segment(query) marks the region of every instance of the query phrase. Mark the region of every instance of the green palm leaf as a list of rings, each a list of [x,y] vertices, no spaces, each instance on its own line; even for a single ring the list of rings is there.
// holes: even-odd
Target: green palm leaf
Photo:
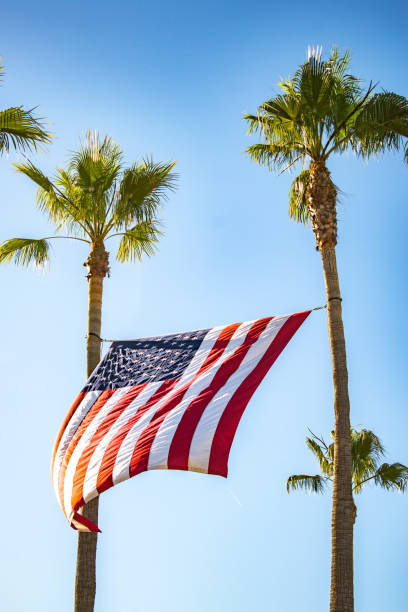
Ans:
[[[288,478],[286,487],[288,493],[301,489],[305,490],[309,492],[318,493],[323,493],[325,490],[326,480],[322,476],[318,475],[311,475],[301,474],[299,475],[293,475]]]
[[[125,170],[113,211],[113,221],[115,229],[121,229],[129,225],[151,219],[156,216],[162,201],[167,199],[169,191],[174,191],[177,175],[172,170],[176,162],[156,163],[151,159],[146,159],[139,163],[133,164],[129,169]]]
[[[49,242],[45,239],[12,238],[4,242],[0,245],[0,263],[9,263],[13,261],[18,265],[27,266],[31,263],[34,263],[37,267],[41,267],[49,262]]]
[[[18,173],[26,175],[29,178],[45,191],[50,192],[54,191],[54,188],[50,179],[30,161],[28,160],[24,163],[13,163]]]
[[[18,107],[11,107],[0,112],[0,153],[9,152],[11,146],[16,150],[24,151],[27,150],[36,150],[40,144],[45,144],[51,141],[51,134],[45,130],[40,118],[34,115],[34,109],[27,110],[20,106]]]
[[[140,223],[124,232],[121,239],[117,253],[117,260],[121,262],[129,261],[142,260],[143,255],[152,256],[156,253],[156,246],[159,236],[163,234],[158,227],[158,222],[155,220],[148,220]]]
[[[387,464],[389,463],[384,463],[379,468],[374,479],[376,484],[387,490],[396,490],[400,492],[405,492],[408,484],[408,467],[399,463]]]
[[[353,493],[359,494],[367,483],[372,482],[385,489],[403,492],[407,489],[408,481],[408,467],[400,463],[384,463],[379,466],[379,461],[385,454],[384,448],[379,438],[371,430],[350,428],[351,442],[352,464]],[[319,462],[321,471],[321,482],[318,481],[319,476],[293,475],[287,481],[287,492],[301,488],[313,492],[322,492],[325,484],[332,479],[334,471],[334,444],[326,445],[323,439],[312,433],[313,438],[306,437],[306,443]],[[332,431],[331,436],[334,440],[334,432]]]
[[[320,444],[314,439],[307,437],[306,439],[306,443],[308,447],[313,453],[315,455],[319,462],[322,473],[327,477],[331,477],[333,474],[333,465],[332,461],[328,458],[326,452],[322,448]]]
[[[293,181],[290,189],[289,208],[289,217],[300,223],[306,224],[309,219],[309,211],[307,203],[307,193],[310,175],[309,170],[304,170]]]
[[[384,455],[385,451],[383,446],[379,438],[372,431],[364,429],[358,431],[353,428],[351,429],[352,445],[351,447],[353,464],[356,465],[369,459],[377,461]]]
[[[364,157],[368,157],[374,154],[383,153],[387,150],[397,150],[402,149],[408,135],[408,100],[402,96],[396,94],[392,92],[383,92],[373,96],[366,104],[358,115],[353,128],[354,132],[353,147],[357,152]]]
[[[283,168],[285,166],[289,166],[293,164],[301,158],[303,154],[303,150],[292,147],[286,143],[282,144],[265,144],[259,143],[259,144],[249,146],[246,151],[250,157],[250,159],[261,165],[265,166],[270,170]]]
[[[72,156],[69,169],[70,174],[74,175],[77,186],[85,192],[100,194],[108,192],[113,185],[115,180],[118,179],[122,164],[123,154],[119,147],[110,137],[106,136],[103,139],[95,130],[88,130],[85,137],[78,151]]]
[[[72,203],[72,194],[64,197],[64,192],[58,189],[58,182],[61,186],[61,181],[52,182],[45,174],[34,165],[31,161],[28,160],[24,163],[14,163],[17,172],[26,176],[38,186],[36,201],[40,209],[47,214],[51,222],[55,223],[58,229],[62,228],[64,225],[69,224],[73,217],[76,222],[78,219],[78,215]]]

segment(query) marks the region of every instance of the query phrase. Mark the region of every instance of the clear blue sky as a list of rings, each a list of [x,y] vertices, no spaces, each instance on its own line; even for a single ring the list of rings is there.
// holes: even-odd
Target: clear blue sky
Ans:
[[[248,161],[243,152],[250,142],[241,114],[254,110],[305,57],[307,44],[321,44],[326,54],[332,44],[352,50],[354,73],[408,96],[406,2],[292,2],[288,4],[259,1],[153,2],[23,2],[3,5],[1,49],[7,73],[1,92],[1,109],[14,104],[39,105],[57,137],[47,153],[34,159],[47,173],[63,163],[87,127],[109,133],[122,146],[129,162],[151,152],[157,160],[178,159],[179,189],[163,209],[166,233],[157,256],[141,265],[113,265],[104,289],[103,336],[110,338],[138,337],[206,327],[316,307],[325,301],[320,259],[310,229],[295,225],[287,216],[289,177],[276,177]],[[230,479],[175,472],[149,472],[105,493],[101,503],[96,612],[269,612],[328,611],[330,548],[330,498],[285,493],[286,476],[318,469],[303,443],[308,427],[325,435],[333,425],[331,375],[325,311],[313,312],[267,376],[244,415],[230,455]],[[3,465],[2,507],[1,603],[6,612],[67,612],[72,609],[77,535],[68,527],[51,489],[49,465],[53,441],[64,415],[84,381],[87,286],[82,263],[88,255],[83,245],[56,243],[48,273],[9,267],[1,268],[1,363],[3,384],[1,461]],[[407,334],[407,169],[397,154],[365,165],[351,155],[330,161],[333,178],[345,193],[339,211],[339,258],[349,365],[353,424],[371,428],[381,436],[392,461],[408,462],[406,392]],[[407,599],[408,497],[369,489],[359,497],[355,539],[356,611],[361,612],[405,611]],[[34,205],[35,187],[13,171],[13,154],[0,160],[1,192],[0,238],[49,235],[49,226]]]

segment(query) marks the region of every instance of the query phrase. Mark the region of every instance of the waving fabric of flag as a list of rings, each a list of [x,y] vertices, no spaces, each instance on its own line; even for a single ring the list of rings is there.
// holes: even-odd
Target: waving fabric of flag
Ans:
[[[144,471],[155,469],[175,469],[227,476],[229,453],[239,421],[252,395],[271,366],[311,311],[291,315],[272,317],[208,329],[171,335],[113,342],[109,349],[74,402],[61,428],[55,444],[52,467],[53,486],[64,513],[73,528],[82,531],[98,531],[98,527],[81,515],[80,508],[107,489]]]

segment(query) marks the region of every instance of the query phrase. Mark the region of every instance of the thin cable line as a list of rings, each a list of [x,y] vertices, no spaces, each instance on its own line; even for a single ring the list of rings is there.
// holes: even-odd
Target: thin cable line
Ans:
[[[101,338],[97,333],[91,332],[89,334],[84,337],[86,338],[89,336],[95,336],[100,342],[105,343],[110,343],[120,341],[122,340],[105,339]],[[311,309],[311,311],[315,311],[327,308],[327,304],[317,307]],[[340,298],[330,298],[333,299],[342,299]]]
[[[109,339],[104,339],[102,338],[97,334],[93,332],[91,332],[84,337],[87,338],[90,336],[95,336],[100,342],[105,343],[114,342],[117,340]]]

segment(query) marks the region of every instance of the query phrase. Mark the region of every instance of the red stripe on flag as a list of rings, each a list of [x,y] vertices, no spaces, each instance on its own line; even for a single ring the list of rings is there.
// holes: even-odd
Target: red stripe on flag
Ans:
[[[129,419],[119,430],[106,449],[103,458],[99,471],[97,482],[97,489],[99,494],[113,486],[112,475],[117,456],[122,443],[128,433],[131,429],[155,403],[159,401],[172,390],[179,380],[179,378],[164,381],[148,401],[148,402],[138,408],[134,416]]]
[[[111,427],[127,407],[140,393],[146,386],[146,384],[133,386],[119,401],[114,404],[109,412],[105,417],[92,437],[88,445],[84,450],[78,462],[75,472],[71,502],[72,508],[76,509],[84,505],[83,494],[83,487],[85,478],[89,463],[94,452],[99,443],[108,432]],[[119,389],[115,389],[117,392]]]
[[[79,405],[82,401],[86,394],[85,392],[80,392],[75,400],[66,416],[60,429],[57,436],[53,449],[51,467],[51,471],[53,471],[56,454],[59,445],[66,428],[68,424]]]
[[[75,521],[86,527],[87,530],[91,532],[98,532],[100,533],[101,531],[97,526],[84,516],[76,512],[72,515],[71,522],[71,527],[73,527],[73,529],[78,530],[76,526],[72,524],[72,521]]]
[[[246,407],[253,394],[272,365],[301,325],[312,311],[293,314],[284,324],[258,364],[237,389],[227,405],[220,419],[213,439],[209,462],[208,473],[226,477],[228,473],[228,459],[231,447],[239,422]]]
[[[248,333],[244,341],[225,362],[221,366],[210,385],[206,389],[202,390],[196,399],[192,402],[194,405],[192,409],[195,412],[202,411],[215,394],[224,384],[229,377],[239,366],[250,347],[256,341],[263,330],[271,319],[271,318],[260,320],[253,324]],[[180,397],[178,393],[174,396],[159,409],[155,416],[153,421],[149,424],[143,432],[136,446],[131,460],[130,475],[133,476],[147,470],[150,450],[158,430],[167,414],[179,404],[185,392],[185,389]],[[170,449],[174,452],[171,461],[169,452],[168,465],[168,469],[187,469],[185,459],[184,448],[178,447],[176,448],[171,445]],[[178,457],[178,452],[182,455],[183,463],[172,463],[174,456]],[[215,362],[219,357],[214,354],[213,361]],[[194,379],[199,378],[201,370]]]
[[[58,481],[59,485],[59,493],[62,505],[64,508],[64,482],[66,470],[70,459],[76,447],[84,432],[94,418],[102,408],[106,402],[114,392],[116,390],[110,389],[102,392],[87,414],[71,439],[71,440],[66,451],[60,468]]]
[[[176,431],[171,444],[168,459],[168,469],[188,470],[188,462],[191,443],[195,430],[206,407],[210,402],[218,391],[223,387],[231,375],[238,369],[249,349],[258,339],[260,335],[272,318],[267,318],[256,321],[250,329],[244,341],[228,359],[223,364],[216,374],[210,385],[199,394],[192,402],[184,414]]]
[[[207,356],[199,371],[190,382],[184,385],[174,394],[170,396],[168,402],[164,405],[167,406],[177,404],[182,400],[184,394],[197,377],[207,368],[211,366],[214,361],[218,358],[218,352],[216,347],[224,350],[227,344],[226,340],[219,340],[223,330],[222,330],[219,335],[215,344]],[[157,414],[155,414],[150,422],[142,432],[136,445],[135,446],[135,451],[140,442],[144,442],[142,436],[149,428],[152,423],[157,424],[156,418],[163,413],[160,409]],[[162,393],[160,399],[149,400],[148,404],[148,408],[163,399],[165,395],[170,393],[171,389],[170,387],[165,393]],[[106,485],[102,486],[104,491],[108,488],[112,486],[112,474],[108,475]],[[116,446],[116,452],[113,458],[112,470],[116,460],[117,454],[120,448],[120,444]],[[147,451],[147,459],[150,452],[151,444],[147,447],[145,444],[144,447]],[[124,433],[121,443],[123,439],[130,429],[129,427]],[[179,382],[179,379],[174,379],[175,384]],[[131,471],[129,477],[134,475]],[[241,323],[236,323],[237,328]],[[157,426],[161,426],[159,422]],[[152,438],[151,443],[154,442]]]

